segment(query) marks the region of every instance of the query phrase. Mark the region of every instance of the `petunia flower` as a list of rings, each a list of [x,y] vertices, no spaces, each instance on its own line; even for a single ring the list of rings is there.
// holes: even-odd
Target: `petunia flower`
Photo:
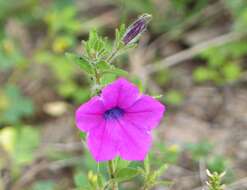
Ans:
[[[76,112],[76,124],[79,129],[84,132],[87,132],[87,144],[89,149],[95,160],[99,162],[111,160],[118,156],[125,160],[136,161],[144,160],[151,146],[152,140],[150,131],[158,125],[166,108],[161,103],[150,96],[140,94],[137,87],[123,78],[119,78],[119,79],[103,88],[100,96],[96,96],[92,98],[87,102],[81,105]]]

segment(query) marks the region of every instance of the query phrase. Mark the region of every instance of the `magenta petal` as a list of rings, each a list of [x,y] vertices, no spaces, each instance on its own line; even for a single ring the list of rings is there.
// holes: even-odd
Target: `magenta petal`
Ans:
[[[97,127],[90,131],[87,140],[88,147],[94,158],[97,162],[112,160],[118,153],[118,148],[119,134],[118,129],[116,126],[115,121],[103,121],[100,126]]]
[[[123,78],[119,78],[119,79],[105,87],[102,91],[102,97],[104,101],[106,108],[112,108],[117,106],[123,108],[131,106],[136,100],[137,99],[139,95],[138,88],[134,86],[134,85]]]
[[[152,141],[150,133],[151,129],[157,126],[161,119],[166,108],[159,102],[150,96],[140,95],[136,86],[124,79],[120,78],[111,84],[107,85],[102,91],[101,96],[96,96],[78,108],[76,112],[76,125],[81,130],[87,132],[87,145],[95,160],[99,162],[102,161],[106,161],[114,159],[118,154],[122,159],[129,160],[144,160],[151,146]]]
[[[165,110],[165,106],[158,101],[151,97],[146,95],[142,95],[133,105],[125,110],[125,116],[128,120],[133,122],[134,123],[139,126],[141,126],[146,129],[149,130],[157,126],[159,123],[163,115]]]
[[[95,97],[83,104],[76,110],[76,124],[79,129],[86,132],[93,128],[98,126],[102,121],[104,118],[103,119],[103,114],[105,110],[103,102],[100,97]]]
[[[151,146],[152,142],[151,136],[147,130],[143,130],[143,128],[132,123],[132,122],[125,119],[123,119],[118,121],[121,129],[121,134],[120,132],[121,137],[121,141],[119,145],[119,153],[121,158],[125,160],[135,161],[139,161],[144,160]]]

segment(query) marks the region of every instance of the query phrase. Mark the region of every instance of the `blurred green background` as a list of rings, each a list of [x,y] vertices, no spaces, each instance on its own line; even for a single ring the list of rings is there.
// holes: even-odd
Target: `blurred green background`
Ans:
[[[68,190],[73,189],[82,190],[90,177],[98,170],[105,170],[104,164],[98,166],[83,147],[79,133],[74,124],[74,110],[90,97],[90,79],[75,65],[69,62],[64,56],[65,52],[83,53],[81,41],[87,39],[89,31],[94,28],[109,39],[109,44],[114,38],[114,30],[122,23],[128,25],[143,13],[152,14],[153,19],[147,31],[142,38],[137,48],[118,58],[115,64],[128,71],[134,81],[142,80],[145,91],[154,96],[164,95],[159,98],[167,107],[166,115],[161,125],[154,133],[154,142],[150,160],[153,167],[157,168],[165,161],[171,165],[161,178],[173,181],[172,185],[155,187],[155,189],[184,190],[202,189],[206,180],[205,168],[219,172],[226,171],[224,181],[230,189],[247,190],[247,85],[247,31],[247,0],[21,0],[0,0],[0,190]],[[120,189],[137,190],[141,179],[137,178],[134,182],[124,183]]]

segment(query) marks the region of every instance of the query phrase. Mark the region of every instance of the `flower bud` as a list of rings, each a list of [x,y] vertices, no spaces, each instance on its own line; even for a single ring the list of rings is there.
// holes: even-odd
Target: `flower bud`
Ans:
[[[129,44],[137,40],[142,33],[146,30],[147,26],[150,21],[152,17],[151,15],[147,14],[143,14],[133,23],[127,28],[127,30],[123,36],[123,41],[125,45]]]

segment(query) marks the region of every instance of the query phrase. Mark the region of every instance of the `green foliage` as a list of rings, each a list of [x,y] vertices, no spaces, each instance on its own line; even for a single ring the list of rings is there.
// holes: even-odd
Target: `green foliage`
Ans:
[[[85,56],[91,61],[92,59],[92,62],[98,62],[105,59],[108,54],[109,54],[109,50],[106,38],[101,38],[103,37],[99,36],[96,30],[91,30],[89,34],[89,38],[87,41],[83,41],[83,46],[85,49]]]
[[[29,116],[33,113],[33,105],[30,99],[27,98],[22,95],[18,87],[13,85],[8,85],[2,90],[4,91],[0,91],[0,112],[1,116],[0,119],[0,123],[4,123],[13,124],[18,123],[22,117]]]
[[[193,76],[195,81],[199,82],[203,82],[208,81],[214,79],[219,80],[218,78],[218,74],[216,70],[205,67],[199,67],[194,71]]]
[[[164,97],[164,102],[168,105],[172,105],[176,106],[181,105],[182,101],[183,103],[184,98],[181,92],[180,92],[176,90],[169,90]]]
[[[122,37],[125,31],[125,26],[121,24],[120,28],[115,31],[115,39],[113,48],[109,48],[109,44],[106,39],[102,37],[98,34],[96,30],[90,30],[89,37],[87,41],[83,41],[84,53],[80,56],[70,53],[65,53],[70,62],[79,65],[82,70],[86,73],[91,76],[95,83],[94,89],[97,91],[103,86],[114,80],[118,76],[125,76],[129,73],[119,68],[110,63],[121,53],[134,46],[130,45],[124,45],[122,41]]]
[[[156,143],[154,147],[154,151],[151,151],[150,158],[152,166],[153,164],[155,167],[159,167],[163,163],[171,164],[175,164],[177,161],[180,155],[181,151],[178,145],[174,144],[169,146],[163,143]]]
[[[127,28],[123,25],[115,31],[115,39],[113,43],[100,35],[95,29],[90,32],[89,39],[83,43],[83,53],[80,52],[80,39],[85,37],[85,33],[91,28],[101,26],[105,23],[98,20],[98,16],[94,15],[94,9],[90,15],[90,21],[83,7],[76,6],[73,0],[57,0],[51,1],[47,4],[37,0],[24,0],[20,1],[12,0],[0,0],[0,56],[1,84],[4,83],[0,91],[0,125],[5,127],[0,130],[0,143],[11,159],[13,166],[16,179],[22,174],[20,168],[32,162],[35,157],[35,152],[40,142],[40,131],[36,128],[25,126],[23,118],[29,119],[34,110],[31,99],[22,95],[21,91],[14,83],[23,78],[25,83],[25,75],[22,71],[26,69],[36,71],[37,64],[45,64],[44,68],[53,73],[44,80],[45,84],[52,85],[52,91],[58,96],[73,104],[81,103],[87,100],[92,93],[88,86],[90,81],[85,75],[93,76],[95,82],[95,71],[99,76],[100,88],[113,81],[118,76],[128,76],[127,72],[113,64],[116,57],[137,45],[124,46],[122,38]],[[151,26],[150,43],[164,33],[169,41],[174,37],[180,38],[182,32],[195,26],[197,29],[201,23],[193,22],[201,19],[202,9],[213,4],[207,0],[194,1],[190,0],[178,0],[170,1],[166,4],[151,0],[119,0],[113,2],[121,5],[122,16],[127,18],[138,13],[147,12],[153,14],[153,22]],[[246,40],[228,44],[218,48],[208,49],[199,56],[206,61],[206,65],[198,67],[193,74],[194,78],[197,82],[211,81],[215,84],[220,85],[238,80],[243,72],[242,66],[247,50]],[[158,184],[168,185],[168,182],[158,179],[167,168],[167,164],[176,164],[180,155],[180,148],[176,145],[167,146],[161,143],[154,146],[155,151],[151,152],[150,159],[145,160],[144,164],[135,162],[131,163],[120,159],[116,160],[116,180],[121,183],[127,180],[135,179],[138,185],[143,181],[148,188]],[[77,166],[74,181],[77,190],[92,189],[97,189],[108,186],[107,181],[108,177],[106,163],[98,164],[94,161],[89,153],[85,151],[79,166]],[[221,155],[216,155],[211,151],[213,147],[207,142],[199,142],[199,144],[188,145],[188,150],[194,161],[204,159],[210,171],[227,172],[225,177],[230,176],[229,159]],[[247,4],[245,0],[226,0],[222,5],[231,11],[226,15],[231,17],[235,30],[245,32],[247,24]],[[21,49],[19,37],[11,36],[11,32],[7,35],[9,26],[13,21],[17,23],[17,32],[19,24],[27,33],[30,38],[32,51],[27,53]],[[184,99],[183,94],[177,90],[168,90],[164,98],[164,102],[169,105],[180,106]],[[163,70],[153,76],[160,86],[168,85],[171,78],[172,72]],[[43,189],[47,190],[59,188],[55,183],[49,180],[42,180],[34,184],[30,189],[35,190]],[[51,149],[45,156],[50,160],[56,160],[67,159],[71,157],[70,153],[55,152]],[[143,92],[143,87],[140,80],[135,79],[139,87]],[[1,161],[6,158],[1,156],[0,165],[5,167],[6,163]],[[67,53],[65,60],[64,53],[75,51],[79,54]],[[80,137],[85,141],[85,134],[80,133]],[[84,71],[81,75],[78,68]],[[31,121],[37,122],[35,117]],[[6,124],[11,126],[6,128]]]
[[[12,127],[7,127],[1,130],[0,133],[0,143],[3,147],[8,153],[11,158],[17,166],[22,166],[26,164],[32,162],[35,157],[34,151],[35,151],[38,146],[40,142],[40,137],[39,130],[35,128],[23,126],[22,126],[14,128]]]
[[[247,2],[244,0],[237,0],[233,1],[229,0],[227,0],[225,1],[226,5],[226,8],[227,6],[230,12],[231,12],[235,20],[234,24],[234,28],[235,30],[244,32],[246,31],[247,23]]]
[[[71,62],[76,64],[79,65],[82,70],[91,75],[95,74],[94,73],[93,65],[87,60],[87,58],[81,56],[81,57],[78,56],[74,54],[70,53],[66,53],[66,56]]]
[[[123,25],[119,25],[121,26],[115,30],[115,42],[114,46],[116,47],[120,47],[124,45],[123,44],[122,39],[126,31],[126,28],[124,24],[121,24]]]
[[[159,1],[145,0],[134,0],[136,1],[128,0],[123,1],[121,0],[111,0],[111,2],[125,9],[122,13],[122,17],[128,19],[127,15],[139,14],[145,12],[153,15],[153,20],[151,26],[151,30],[160,33],[165,33],[172,37],[177,37],[192,23],[195,18],[200,19],[202,14],[201,10],[207,6],[209,1],[207,0],[194,1],[192,0],[174,0],[164,3],[160,3]]]
[[[69,80],[70,81],[66,81],[62,84],[60,86],[59,84],[57,89],[59,94],[66,98],[71,98],[76,102],[80,103],[84,102],[89,99],[90,95],[91,95],[91,91],[90,90],[87,86],[83,86],[75,83],[73,81]]]
[[[169,84],[170,80],[171,82],[172,76],[172,72],[170,70],[166,69],[159,71],[152,76],[159,85],[162,86],[168,84]]]
[[[124,2],[123,6],[125,6],[125,9],[130,12],[134,12],[138,13],[149,12],[147,13],[153,12],[153,11],[155,7],[153,2],[151,1],[153,0],[137,0],[133,1],[129,0],[128,0],[124,1]],[[123,1],[119,0],[116,2],[121,3],[123,3]]]
[[[79,172],[74,175],[74,182],[77,190],[85,190],[83,189],[91,190],[106,189],[106,187],[110,184],[106,183],[106,182],[103,176],[99,173],[95,173],[91,170],[90,170],[87,175],[85,173]]]
[[[63,96],[63,97],[72,99],[77,102],[83,102],[88,99],[91,93],[89,88],[86,85],[88,84],[78,84],[75,80],[75,79],[77,75],[77,70],[75,65],[74,67],[71,63],[79,65],[79,67],[82,67],[84,71],[87,71],[92,72],[92,70],[90,70],[90,65],[86,65],[85,59],[83,62],[83,58],[71,53],[66,53],[66,60],[61,54],[62,52],[58,54],[57,53],[40,51],[42,52],[37,52],[36,56],[36,60],[40,63],[48,65],[52,71],[54,75],[58,81],[55,86],[58,93]]]
[[[120,169],[116,171],[116,175],[114,179],[114,181],[116,181],[120,183],[121,182],[127,181],[130,180],[135,177],[141,173],[141,171],[135,168],[127,167]]]
[[[14,156],[16,160],[16,163],[21,164],[25,164],[32,161],[35,157],[34,151],[35,151],[38,146],[40,142],[40,137],[39,130],[35,128],[27,127],[22,127],[19,129],[17,129],[16,139],[15,146]]]
[[[67,34],[65,35],[60,35],[55,37],[52,45],[52,49],[54,52],[55,53],[60,54],[58,53],[63,53],[63,52],[71,47],[73,47],[75,43],[75,38],[72,36]]]
[[[36,0],[25,0],[21,1],[11,0],[7,1],[3,0],[0,0],[0,5],[1,9],[0,14],[0,23],[9,17],[12,17],[16,19],[23,19],[28,20],[28,16],[30,19],[30,15],[35,7],[36,7],[38,1]],[[26,11],[21,11],[24,10]]]
[[[78,190],[88,189],[89,187],[89,185],[87,177],[85,174],[86,173],[80,172],[79,172],[75,174],[74,177],[74,183],[77,189]]]
[[[170,2],[172,3],[174,8],[178,11],[183,14],[193,14],[195,10],[196,11],[197,11],[204,7],[206,4],[207,6],[208,0],[204,0],[196,1],[196,2],[193,0],[174,0]]]
[[[186,145],[186,149],[190,152],[193,159],[198,161],[199,160],[203,158],[207,157],[212,150],[213,149],[213,145],[207,141],[205,140],[202,141],[198,143],[189,143]]]
[[[150,159],[148,158],[146,158],[144,162],[144,168],[145,169],[141,170],[143,174],[144,180],[143,190],[144,189],[149,189],[155,186],[156,185],[160,184],[167,185],[169,184],[169,182],[164,180],[159,180],[159,177],[166,171],[168,167],[167,163],[164,163],[160,164],[159,168],[155,170],[151,170]]]
[[[215,171],[219,173],[220,173],[224,172],[227,168],[227,167],[229,164],[227,160],[221,155],[216,155],[212,157],[208,160],[208,167],[210,171]]]
[[[77,12],[77,8],[74,6],[65,6],[62,8],[54,9],[48,12],[46,16],[44,17],[44,21],[47,23],[49,31],[49,35],[54,35],[60,32],[63,33],[74,34],[80,31],[81,27],[81,23],[80,21],[76,19]]]
[[[7,38],[3,39],[5,40],[0,41],[0,69],[3,70],[7,70],[14,67],[15,66],[20,66],[25,65],[25,64],[27,61],[22,53],[16,44],[13,39]]]
[[[206,165],[210,172],[215,172],[220,173],[225,172],[225,176],[224,178],[225,182],[231,182],[234,178],[234,174],[231,168],[230,169],[229,159],[226,157],[222,155],[216,154],[213,151],[214,145],[205,140],[204,140],[198,143],[190,143],[186,145],[186,150],[190,153],[193,160],[197,162],[198,162],[201,160],[205,160]]]
[[[216,172],[211,173],[211,172],[207,170],[207,174],[209,179],[207,182],[207,187],[208,185],[209,190],[224,190],[224,185],[222,185],[222,179],[225,174],[224,172],[220,173]]]
[[[39,181],[34,184],[32,188],[32,190],[54,190],[55,186],[55,183],[53,181],[47,180],[42,180],[44,181]]]
[[[222,84],[233,82],[239,79],[241,75],[242,71],[242,69],[240,65],[241,61],[240,60],[241,57],[246,54],[247,50],[247,46],[245,41],[240,41],[242,42],[234,42],[229,44],[222,47],[217,47],[211,48],[205,51],[201,54],[201,57],[206,60],[207,60],[207,65],[205,66],[201,66],[194,70],[193,75],[195,81],[200,82],[211,81],[218,85],[224,85]]]

